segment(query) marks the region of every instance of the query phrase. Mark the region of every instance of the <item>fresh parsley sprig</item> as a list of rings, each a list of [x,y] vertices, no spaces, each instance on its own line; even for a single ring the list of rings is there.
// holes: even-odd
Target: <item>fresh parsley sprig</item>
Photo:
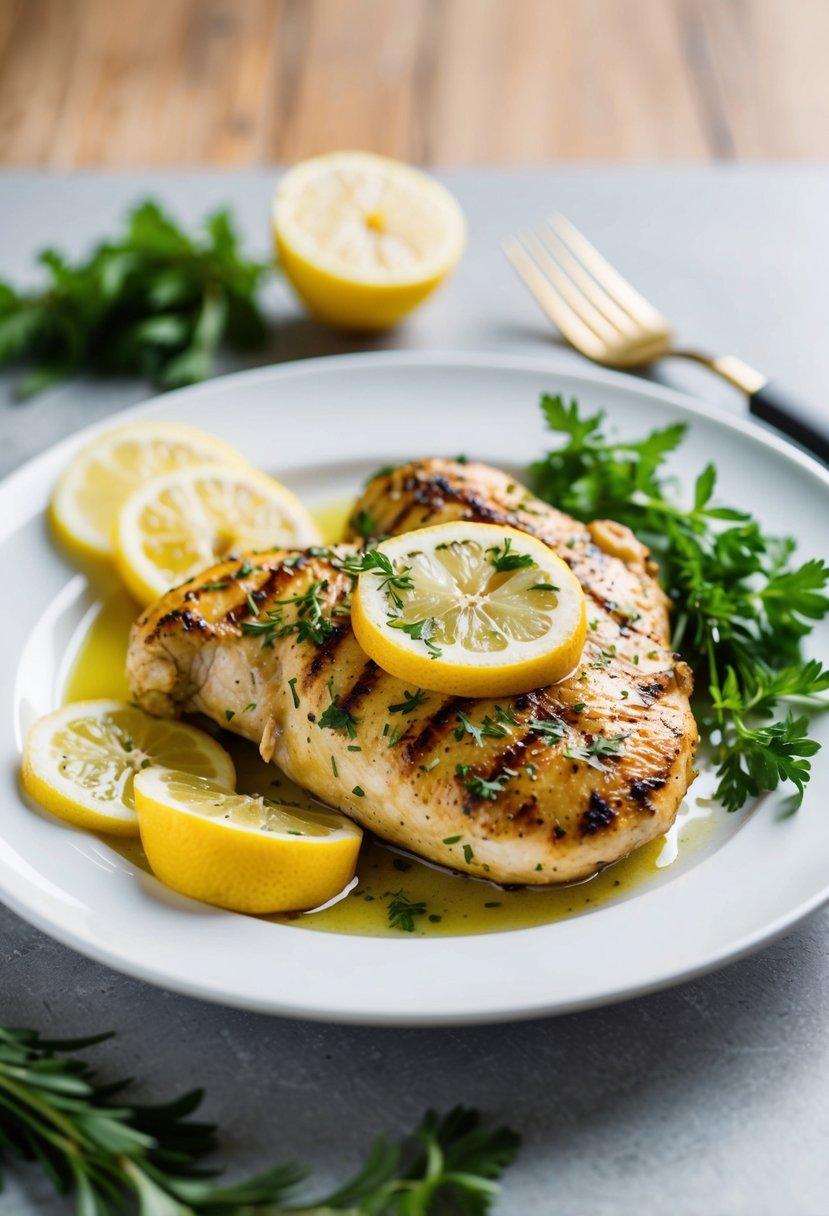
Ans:
[[[714,746],[718,779],[717,796],[731,812],[763,791],[791,783],[798,805],[810,775],[809,759],[818,750],[803,710],[828,704],[821,696],[829,687],[829,673],[816,661],[803,663],[800,650],[802,640],[829,609],[827,563],[815,559],[793,565],[794,541],[768,535],[748,513],[715,503],[716,469],[710,463],[696,479],[692,503],[683,507],[663,465],[685,436],[685,424],[673,424],[636,441],[615,438],[605,431],[603,412],[583,417],[575,400],[568,405],[559,396],[543,396],[541,404],[548,426],[565,441],[530,468],[537,495],[580,519],[611,518],[629,526],[652,548],[674,610],[674,645],[689,661],[709,699],[698,698],[697,709],[702,732]]]
[[[160,388],[172,388],[202,380],[212,374],[215,354],[223,341],[241,350],[262,345],[266,326],[256,296],[271,266],[244,258],[230,214],[222,209],[207,217],[200,235],[189,234],[155,203],[148,200],[129,213],[123,235],[99,245],[88,257],[73,263],[55,249],[46,249],[37,258],[47,277],[44,288],[25,292],[0,279],[0,365],[14,361],[30,366],[17,385],[20,397],[29,397],[82,370],[96,374],[136,374],[150,377]]]
[[[280,1164],[236,1185],[219,1186],[197,1160],[215,1147],[215,1127],[191,1119],[203,1096],[196,1090],[160,1106],[134,1106],[116,1098],[127,1084],[99,1085],[88,1063],[72,1054],[110,1037],[103,1035],[71,1041],[48,1041],[33,1031],[0,1028],[0,1162],[13,1157],[40,1163],[59,1193],[74,1196],[77,1216],[108,1216],[132,1200],[140,1216],[283,1216],[293,1212],[312,1216],[430,1216],[445,1201],[448,1210],[484,1216],[498,1192],[497,1180],[516,1155],[520,1139],[507,1128],[482,1129],[477,1112],[458,1107],[442,1116],[429,1111],[411,1138],[397,1145],[377,1140],[358,1174],[325,1198],[310,1202],[293,1197],[309,1171],[293,1163]]]

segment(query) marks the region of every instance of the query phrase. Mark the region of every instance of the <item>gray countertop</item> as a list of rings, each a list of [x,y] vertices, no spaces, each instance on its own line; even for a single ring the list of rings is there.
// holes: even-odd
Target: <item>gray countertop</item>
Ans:
[[[592,1216],[824,1214],[829,1210],[829,911],[820,912],[782,941],[709,977],[627,1004],[552,1020],[485,1028],[426,1030],[359,1029],[268,1018],[199,1003],[119,975],[68,950],[0,906],[0,1024],[30,1025],[62,1038],[116,1026],[119,1038],[95,1050],[103,1076],[141,1076],[140,1096],[160,1098],[198,1082],[207,1088],[206,1114],[222,1123],[226,1156],[237,1171],[292,1157],[319,1165],[321,1180],[332,1180],[357,1164],[373,1136],[407,1131],[427,1108],[470,1103],[521,1131],[526,1144],[510,1173],[497,1212]],[[469,249],[457,276],[400,331],[372,345],[336,338],[302,317],[282,284],[271,288],[269,304],[278,323],[257,364],[359,349],[396,346],[541,353],[550,348],[551,332],[498,251],[501,237],[557,208],[572,218],[675,322],[685,342],[734,353],[816,399],[829,387],[829,278],[826,253],[829,168],[758,167],[734,169],[551,169],[454,171],[441,174],[467,210]],[[153,193],[189,222],[221,203],[232,205],[253,250],[266,251],[268,201],[278,174],[271,170],[228,174],[0,174],[0,276],[32,278],[32,254],[47,243],[76,253],[113,226],[129,203]],[[0,378],[0,473],[7,472],[57,439],[148,396],[145,384],[74,382],[22,406],[13,402],[11,376]],[[13,1171],[0,1201],[1,1216],[65,1212],[38,1175]],[[658,376],[735,412],[746,409],[739,397],[695,368],[664,364]]]

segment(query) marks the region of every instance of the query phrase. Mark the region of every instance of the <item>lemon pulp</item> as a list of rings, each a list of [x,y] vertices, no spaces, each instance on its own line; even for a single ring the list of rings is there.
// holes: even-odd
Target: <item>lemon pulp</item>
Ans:
[[[351,616],[357,638],[371,659],[400,679],[417,680],[420,686],[458,695],[481,697],[520,693],[561,680],[575,667],[583,648],[586,630],[586,611],[583,590],[566,564],[541,541],[508,527],[458,521],[415,531],[383,541],[359,560],[360,573]]]
[[[357,151],[346,151],[313,158],[296,166],[282,178],[274,202],[274,233],[282,269],[311,312],[326,323],[342,329],[383,329],[395,323],[430,293],[450,272],[462,253],[465,237],[464,217],[452,194],[427,174],[391,159]]]
[[[78,826],[132,836],[138,832],[133,791],[136,774],[156,765],[177,767],[232,787],[235,777],[233,762],[226,751],[206,733],[184,723],[155,719],[127,702],[104,699],[68,704],[38,720],[28,734],[23,758],[22,783],[27,792],[44,808]]]
[[[87,556],[106,558],[114,555],[113,533],[118,510],[130,493],[158,474],[198,463],[214,462],[245,465],[244,459],[234,448],[212,435],[182,423],[145,421],[126,424],[97,436],[74,456],[57,483],[50,505],[50,518],[57,534],[69,547]]]
[[[119,511],[116,529],[116,565],[125,584],[138,601],[147,604],[173,586],[233,553],[280,547],[302,547],[318,543],[321,538],[314,521],[299,499],[280,483],[254,470],[210,465],[194,466],[160,475],[129,496]]]

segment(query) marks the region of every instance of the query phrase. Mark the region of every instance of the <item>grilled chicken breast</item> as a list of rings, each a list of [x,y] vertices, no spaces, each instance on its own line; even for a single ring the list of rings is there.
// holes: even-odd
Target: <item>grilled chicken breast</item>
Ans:
[[[142,614],[132,630],[127,673],[135,699],[151,713],[166,716],[198,711],[259,745],[262,754],[324,802],[340,809],[378,836],[432,861],[500,883],[543,885],[584,878],[669,829],[692,777],[697,731],[689,706],[691,672],[668,648],[667,603],[644,548],[629,530],[607,520],[585,525],[541,502],[504,474],[487,466],[428,459],[372,480],[354,510],[379,533],[394,533],[457,518],[512,525],[544,539],[571,566],[587,594],[589,629],[582,661],[571,676],[555,685],[500,702],[415,693],[364,655],[351,630],[347,604],[353,581],[338,568],[355,543],[301,553],[277,551],[224,562],[166,595]],[[294,623],[310,592],[331,627],[320,644],[295,632],[248,632],[277,610],[283,625]]]

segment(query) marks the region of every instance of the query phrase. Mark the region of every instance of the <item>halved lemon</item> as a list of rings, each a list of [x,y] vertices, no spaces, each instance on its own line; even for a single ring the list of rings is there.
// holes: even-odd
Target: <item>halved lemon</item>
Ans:
[[[107,558],[114,555],[114,531],[118,509],[132,491],[159,474],[196,463],[216,462],[247,465],[240,453],[216,437],[184,424],[158,421],[131,422],[99,435],[74,456],[57,483],[50,504],[51,521],[58,535],[66,544],[88,556]]]
[[[199,571],[235,553],[282,547],[304,547],[322,542],[313,518],[295,495],[282,484],[250,468],[201,465],[164,473],[131,494],[119,510],[116,528],[116,566],[128,589],[144,605]]]
[[[319,906],[340,893],[353,878],[362,836],[360,828],[337,812],[325,810],[295,810],[258,796],[229,793],[216,783],[181,772],[148,768],[136,776],[135,791],[143,847],[154,873],[166,885],[187,896],[236,911],[256,914],[306,910]]]
[[[312,158],[297,165],[282,178],[274,200],[273,220],[277,251],[282,269],[312,314],[327,324],[346,330],[382,330],[396,323],[441,283],[459,261],[465,242],[465,221],[456,199],[440,184],[425,173],[388,158],[357,151],[344,151]]]
[[[420,686],[458,696],[484,697],[516,694],[556,682],[568,675],[579,661],[586,635],[586,613],[583,589],[566,564],[541,541],[510,527],[457,521],[398,535],[380,543],[352,565],[362,567],[353,599],[352,622],[358,640],[370,658],[391,674]]]
[[[128,703],[114,700],[96,700],[66,705],[38,720],[28,734],[24,751],[21,779],[24,789],[45,809],[77,826],[116,835],[133,836],[138,834],[133,788],[135,775],[156,765],[169,766],[215,781],[232,790],[235,780],[234,764],[224,748],[203,731],[179,722],[156,719]]]

